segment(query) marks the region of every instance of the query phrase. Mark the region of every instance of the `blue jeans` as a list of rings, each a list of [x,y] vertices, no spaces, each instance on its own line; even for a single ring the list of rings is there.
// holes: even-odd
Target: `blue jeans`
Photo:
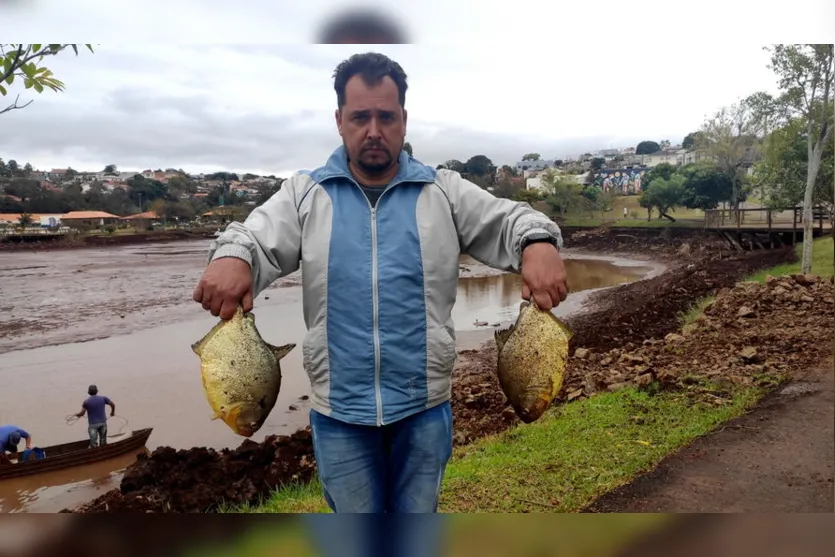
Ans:
[[[99,446],[103,446],[107,444],[107,423],[103,423],[99,424],[88,424],[88,433],[90,441],[90,447],[93,448]]]
[[[445,469],[452,452],[452,406],[447,402],[393,423],[379,427],[347,424],[311,410],[310,417],[318,475],[328,504],[334,513],[436,513],[441,485]]]

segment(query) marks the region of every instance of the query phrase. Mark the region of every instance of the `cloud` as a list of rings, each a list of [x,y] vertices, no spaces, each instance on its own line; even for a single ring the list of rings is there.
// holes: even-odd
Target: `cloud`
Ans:
[[[38,0],[24,8],[22,2],[0,5],[0,19],[18,29],[66,35],[69,20],[74,33],[100,41],[95,52],[49,58],[46,63],[66,85],[65,92],[35,95],[16,84],[11,91],[36,100],[29,108],[0,116],[0,157],[43,167],[97,168],[113,163],[124,169],[175,167],[193,171],[229,170],[287,174],[295,169],[317,167],[340,142],[332,116],[336,105],[331,72],[342,59],[357,51],[378,50],[395,58],[409,74],[409,138],[419,159],[433,166],[448,159],[485,154],[499,164],[512,163],[527,151],[560,158],[603,148],[626,147],[644,139],[679,141],[717,109],[755,91],[775,88],[760,41],[737,45],[710,42],[691,47],[685,38],[661,48],[663,29],[648,36],[626,21],[603,38],[573,37],[577,11],[573,6],[539,5],[534,19],[524,0],[516,0],[511,8],[485,9],[471,0],[430,1],[387,8],[421,41],[442,37],[447,44],[399,45],[287,45],[314,31],[327,15],[350,3],[315,0],[285,3],[248,0],[246,10],[220,0],[134,1],[79,0],[73,3]],[[517,40],[520,18],[526,20],[524,41]],[[129,36],[138,40],[124,45],[116,41]]]

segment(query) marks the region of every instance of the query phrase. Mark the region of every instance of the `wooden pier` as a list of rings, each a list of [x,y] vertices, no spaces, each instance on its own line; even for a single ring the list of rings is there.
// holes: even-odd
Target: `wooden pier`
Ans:
[[[724,209],[714,209],[705,211],[704,229],[719,235],[731,249],[743,250],[770,249],[794,245],[802,241],[803,235],[802,207],[795,207],[784,211],[777,211],[766,208]],[[813,236],[818,237],[832,233],[832,224],[829,212],[817,206],[813,211]]]

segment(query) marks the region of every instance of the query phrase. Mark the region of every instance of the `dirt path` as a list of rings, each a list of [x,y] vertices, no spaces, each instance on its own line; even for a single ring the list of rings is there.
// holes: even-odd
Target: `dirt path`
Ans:
[[[588,508],[588,512],[728,512],[740,513],[831,512],[835,509],[835,486],[833,482],[833,464],[835,449],[835,402],[833,376],[834,359],[830,359],[766,398],[754,411],[729,423],[715,434],[702,438],[680,452],[667,458],[654,470],[622,488],[603,496]]]

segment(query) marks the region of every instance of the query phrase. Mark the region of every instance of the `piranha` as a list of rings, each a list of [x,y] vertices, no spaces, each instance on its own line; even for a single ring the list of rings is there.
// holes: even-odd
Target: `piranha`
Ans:
[[[212,420],[220,418],[238,435],[250,437],[259,430],[275,405],[281,386],[281,373],[280,362],[296,345],[274,346],[264,341],[255,325],[255,316],[251,313],[247,313],[239,306],[233,318],[227,321],[221,320],[199,341],[191,345],[192,350],[200,359],[204,393],[213,412]]]
[[[506,329],[495,331],[494,335],[498,351],[497,373],[501,388],[519,418],[525,423],[536,421],[548,408],[562,387],[568,355],[569,341],[574,336],[570,328],[549,311],[543,311],[533,302],[523,301],[520,305],[520,312],[516,322]]]

